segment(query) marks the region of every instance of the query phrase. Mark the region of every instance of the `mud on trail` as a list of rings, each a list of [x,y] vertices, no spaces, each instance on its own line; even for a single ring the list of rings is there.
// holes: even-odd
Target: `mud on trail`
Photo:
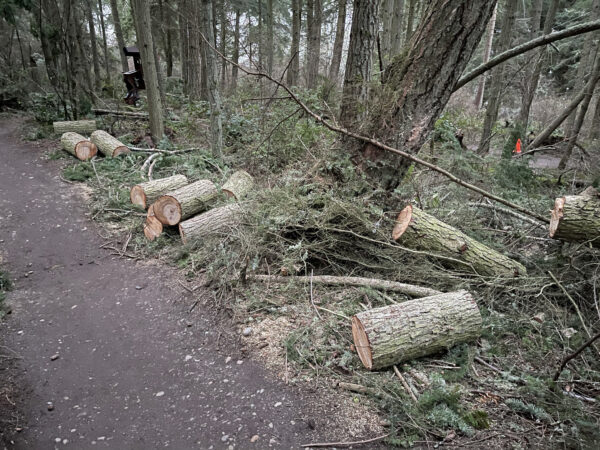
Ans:
[[[0,387],[13,386],[5,392],[11,408],[1,418],[0,441],[8,448],[97,448],[144,449],[161,447],[182,448],[295,448],[304,443],[341,437],[345,433],[332,423],[336,404],[315,408],[316,394],[290,388],[272,378],[260,365],[245,357],[234,339],[227,337],[229,328],[202,300],[190,315],[190,306],[197,300],[175,283],[177,273],[169,268],[120,258],[103,249],[99,227],[87,218],[85,205],[73,187],[61,181],[59,163],[43,159],[43,150],[18,140],[18,120],[0,118],[0,252],[16,286],[7,298],[13,312],[0,323]]]

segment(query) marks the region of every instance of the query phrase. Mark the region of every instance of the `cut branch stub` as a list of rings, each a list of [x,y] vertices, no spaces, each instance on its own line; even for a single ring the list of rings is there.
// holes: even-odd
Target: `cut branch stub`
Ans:
[[[392,238],[407,247],[432,252],[464,262],[464,267],[469,267],[476,273],[480,275],[510,277],[526,275],[526,268],[521,264],[503,255],[468,236],[459,230],[443,222],[415,207],[409,205],[402,210],[398,216],[392,234]]]
[[[146,182],[133,186],[130,191],[130,198],[132,203],[145,208],[156,200],[160,196],[168,192],[182,187],[188,184],[187,176],[183,175],[173,175],[173,176]]]
[[[179,230],[182,241],[185,244],[191,241],[198,240],[213,235],[229,232],[240,225],[243,214],[241,206],[237,203],[233,203],[228,205],[216,208],[194,217],[179,224]]]
[[[554,208],[551,212],[551,220],[549,230],[549,235],[551,238],[558,239],[570,242],[581,242],[590,241],[593,246],[600,247],[600,194],[594,187],[589,187],[578,195],[567,196],[556,198]]]
[[[117,139],[112,136],[108,133],[102,130],[95,130],[91,135],[90,140],[96,145],[100,152],[109,157],[115,157],[121,154],[125,154],[130,152],[129,148]]]
[[[77,133],[71,132],[65,132],[61,138],[61,142],[63,149],[83,161],[89,160],[97,154],[97,148],[95,144],[88,140],[83,136]]]
[[[155,217],[153,205],[150,205],[147,214],[146,220],[144,226],[144,234],[148,240],[152,241],[156,238],[162,233],[163,229],[163,224]]]
[[[218,195],[218,191],[215,185],[209,180],[199,180],[199,181],[189,184],[159,197],[154,204],[154,212],[157,218],[165,225],[176,225],[181,221],[199,212],[205,208],[208,202]]]
[[[55,132],[61,134],[68,132],[73,132],[88,135],[97,129],[96,122],[95,120],[80,120],[76,121],[58,121],[53,123],[53,127]]]
[[[239,200],[249,192],[252,188],[254,184],[253,177],[244,170],[239,170],[232,174],[231,176],[222,187],[222,192],[229,196]]]
[[[478,306],[468,291],[457,292],[441,294],[362,312],[352,317],[352,331],[354,343],[361,361],[368,370],[375,370],[391,366],[405,361],[440,352],[460,343],[469,342],[480,336],[482,319]]]

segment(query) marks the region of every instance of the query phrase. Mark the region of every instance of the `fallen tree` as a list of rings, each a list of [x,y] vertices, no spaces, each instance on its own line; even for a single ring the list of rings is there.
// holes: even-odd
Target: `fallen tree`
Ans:
[[[139,119],[148,120],[149,118],[148,113],[133,112],[113,110],[101,109],[92,109],[92,112],[97,115],[109,115],[117,117],[121,117],[133,119]]]
[[[455,228],[443,222],[415,207],[409,205],[402,210],[398,216],[392,234],[393,239],[408,247],[434,252],[466,262],[476,274],[492,276],[513,277],[526,274],[526,268],[521,264],[484,245]]]
[[[403,303],[361,312],[352,317],[352,331],[354,343],[360,359],[364,366],[371,371],[391,366],[401,362],[440,352],[461,343],[472,341],[480,336],[482,319],[479,309],[471,294],[464,290],[456,292],[441,294],[409,301]]]
[[[156,200],[159,196],[182,187],[188,184],[188,180],[186,175],[173,175],[173,176],[146,182],[133,186],[130,191],[130,198],[132,203],[145,208]]]
[[[64,150],[83,161],[89,160],[97,154],[97,149],[96,145],[81,135],[74,132],[65,132],[61,138],[61,143]]]
[[[115,157],[119,155],[128,153],[130,152],[129,148],[117,139],[112,136],[108,133],[102,130],[95,130],[91,135],[90,139],[97,147],[99,151],[103,154],[108,157]]]
[[[148,209],[146,220],[144,224],[144,234],[148,240],[152,241],[156,238],[162,233],[163,229],[163,224],[155,217],[153,205],[151,205]]]
[[[233,197],[237,200],[239,200],[247,194],[251,190],[254,185],[253,177],[243,170],[235,171],[222,187],[222,191],[229,197]]]
[[[589,187],[578,195],[573,195],[556,198],[553,210],[551,212],[551,218],[549,230],[549,236],[552,238],[570,242],[581,242],[590,241],[593,246],[600,247],[600,194],[594,187]]]
[[[228,232],[232,229],[238,227],[241,223],[243,212],[239,204],[236,203],[212,209],[183,222],[179,223],[179,230],[182,241],[185,244],[192,241],[218,234]]]
[[[158,220],[165,225],[176,225],[181,221],[190,217],[204,209],[209,201],[213,199],[218,195],[218,191],[215,185],[209,180],[200,180],[177,189],[159,197],[154,204],[154,212]]]
[[[96,122],[95,120],[79,120],[77,121],[58,121],[53,123],[54,132],[61,134],[68,132],[73,132],[88,135],[97,129]]]

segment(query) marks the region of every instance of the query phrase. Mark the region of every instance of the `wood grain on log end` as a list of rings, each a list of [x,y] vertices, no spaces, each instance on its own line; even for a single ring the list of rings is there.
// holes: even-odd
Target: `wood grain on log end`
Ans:
[[[565,197],[560,197],[555,199],[555,203],[554,208],[551,212],[551,219],[549,227],[549,235],[552,239],[554,237],[559,226],[560,222],[564,215],[564,206],[566,199]]]
[[[363,325],[359,319],[355,315],[352,318],[352,333],[353,337],[354,345],[357,351],[359,357],[364,366],[371,371],[373,364],[371,346],[367,335]]]
[[[400,212],[398,216],[394,227],[392,233],[392,238],[397,241],[407,229],[412,219],[412,213],[413,207],[410,205],[408,205]]]
[[[142,186],[136,185],[131,188],[130,193],[130,199],[132,204],[138,205],[145,209],[146,207],[146,195]]]
[[[157,199],[153,206],[156,218],[163,224],[168,225],[177,225],[181,221],[182,215],[182,209],[180,203],[173,196],[167,195],[163,195]]]
[[[152,204],[148,210],[147,218],[144,226],[144,234],[148,240],[152,241],[156,238],[162,233],[163,229],[163,224],[155,217],[153,205]]]
[[[75,148],[75,152],[78,159],[86,161],[97,155],[97,147],[93,142],[87,141],[82,141],[77,144]]]

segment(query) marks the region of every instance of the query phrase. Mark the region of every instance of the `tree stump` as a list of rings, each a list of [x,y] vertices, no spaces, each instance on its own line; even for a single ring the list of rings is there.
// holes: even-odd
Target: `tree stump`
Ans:
[[[482,318],[478,307],[469,292],[463,291],[441,294],[362,312],[352,317],[352,330],[354,343],[361,361],[368,370],[375,370],[391,366],[399,363],[439,352],[458,344],[471,341],[480,336]]]
[[[463,267],[470,267],[476,273],[480,275],[508,277],[522,276],[526,275],[526,268],[521,264],[505,256],[470,237],[460,231],[417,208],[410,205],[402,210],[398,216],[392,235],[394,240],[407,247],[436,253],[465,263]]]
[[[243,213],[242,209],[239,204],[235,203],[213,209],[202,214],[196,216],[179,224],[179,230],[182,241],[185,244],[191,241],[198,240],[205,237],[221,233],[225,233],[240,225]]]
[[[222,187],[222,192],[224,192],[227,196],[235,198],[236,200],[240,200],[244,196],[251,190],[254,185],[253,177],[243,170],[239,170],[232,174],[231,176]]]
[[[218,195],[218,191],[215,185],[209,180],[200,180],[177,189],[159,197],[154,204],[154,212],[158,220],[165,225],[176,225],[181,221],[186,219],[199,212],[206,207],[207,203]]]
[[[65,132],[61,138],[61,143],[64,150],[83,161],[89,160],[97,154],[97,149],[96,145],[81,135],[73,132]]]
[[[182,187],[188,184],[187,176],[181,175],[173,175],[173,176],[146,182],[133,186],[130,191],[130,198],[132,203],[145,208],[156,200],[159,196]]]
[[[129,153],[130,151],[128,147],[105,131],[101,130],[95,130],[91,135],[90,139],[97,147],[99,151],[108,157],[115,157],[119,155]]]
[[[163,229],[163,224],[155,217],[153,205],[149,206],[146,219],[144,226],[144,234],[148,240],[152,241],[158,237],[162,233]]]
[[[61,121],[53,122],[54,133],[62,134],[68,132],[73,132],[88,135],[97,129],[96,122],[95,120],[80,120],[76,121]]]
[[[578,195],[573,195],[556,198],[554,208],[551,212],[551,220],[549,228],[549,236],[552,238],[570,242],[581,242],[590,241],[594,247],[600,247],[600,194],[594,187],[589,187]]]

